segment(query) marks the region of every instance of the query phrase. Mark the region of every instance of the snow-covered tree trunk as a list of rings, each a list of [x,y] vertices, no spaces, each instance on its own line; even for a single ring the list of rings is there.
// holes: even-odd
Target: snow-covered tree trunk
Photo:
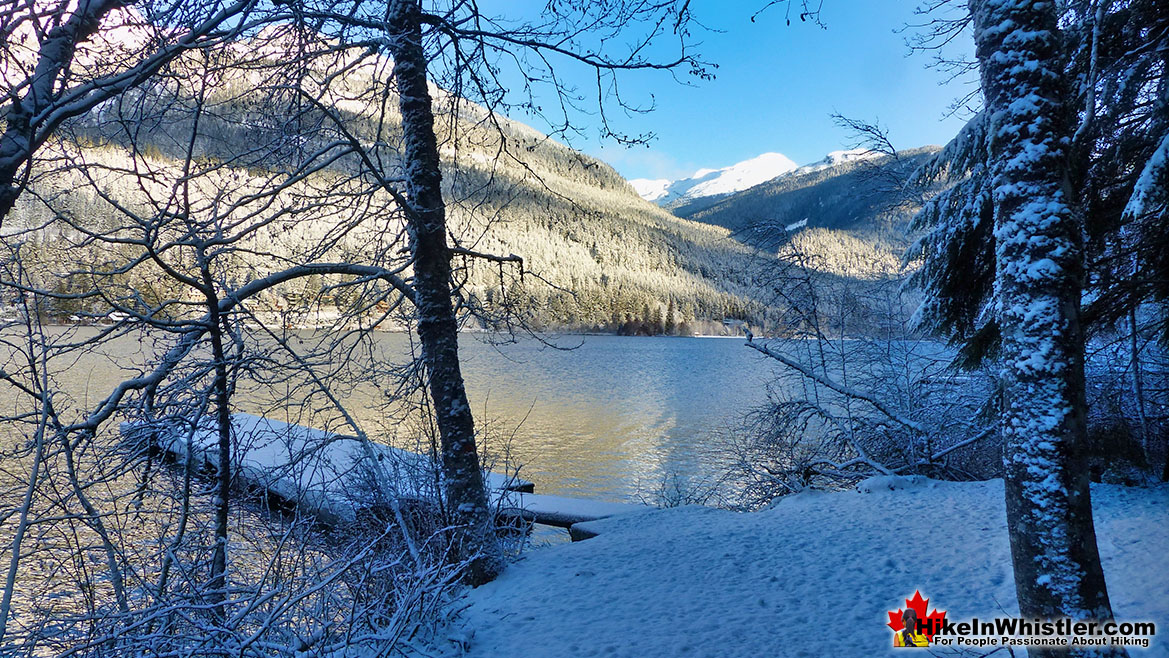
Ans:
[[[1056,7],[1053,2],[1025,0],[970,0],[987,110],[991,113],[990,148],[995,212],[996,266],[995,293],[1002,340],[1002,374],[1005,395],[1002,423],[1005,450],[1006,502],[1017,593],[1021,612],[1024,617],[1106,619],[1112,616],[1095,537],[1084,448],[1085,438],[1084,341],[1079,319],[1083,271],[1082,239],[1069,188],[1067,152],[1071,134],[1059,61]],[[1032,650],[1031,655],[1097,655],[1108,650]]]
[[[473,558],[465,577],[473,586],[491,581],[500,572],[502,561],[490,514],[475,441],[473,416],[467,399],[458,356],[457,323],[452,300],[451,251],[448,244],[444,201],[441,192],[440,161],[421,36],[419,0],[393,0],[388,5],[387,22],[392,33],[390,47],[394,60],[393,72],[398,88],[403,131],[406,187],[409,207],[405,209],[413,263],[415,300],[418,316],[418,334],[441,442],[442,474],[447,505],[459,525],[459,549],[463,558]]]

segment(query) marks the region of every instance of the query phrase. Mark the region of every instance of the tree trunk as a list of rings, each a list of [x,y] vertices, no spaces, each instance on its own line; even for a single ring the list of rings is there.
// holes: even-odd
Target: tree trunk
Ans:
[[[1140,357],[1141,352],[1137,316],[1137,309],[1135,305],[1129,308],[1130,336],[1130,363],[1133,391],[1137,414],[1137,424],[1140,435],[1139,440],[1146,467],[1151,469],[1153,462],[1151,457],[1149,429],[1146,411],[1142,369]]]
[[[60,79],[69,70],[77,45],[86,40],[98,30],[103,17],[121,4],[121,0],[93,0],[81,4],[59,25],[50,30],[39,43],[36,63],[21,97],[13,99],[5,109],[5,129],[0,135],[0,226],[14,206],[23,188],[23,182],[17,178],[21,168],[29,163],[37,146],[37,127],[30,122],[58,100],[56,88]],[[11,84],[8,91],[15,91],[16,84]]]
[[[466,395],[458,356],[457,323],[451,296],[451,252],[447,243],[444,201],[442,197],[440,163],[432,107],[427,85],[426,60],[421,41],[419,0],[392,0],[387,7],[387,24],[391,32],[390,48],[394,61],[393,74],[397,83],[403,130],[407,198],[407,226],[413,260],[415,299],[422,358],[429,378],[429,387],[441,443],[441,464],[446,503],[459,528],[456,537],[460,558],[470,560],[465,579],[474,586],[491,581],[500,572],[502,561],[490,514],[474,437],[474,422]]]
[[[212,612],[217,622],[222,623],[226,620],[226,607],[228,584],[227,568],[228,548],[228,533],[232,477],[231,461],[232,455],[230,396],[227,357],[223,339],[225,328],[219,309],[219,300],[207,265],[205,260],[202,269],[206,300],[209,311],[208,329],[211,340],[214,365],[213,389],[216,409],[217,450],[215,541],[209,584],[210,599],[214,605]]]
[[[990,153],[994,180],[997,315],[1002,335],[1002,376],[1004,383],[1003,437],[1005,448],[1006,503],[1017,594],[1022,616],[1032,618],[1110,619],[1112,615],[1095,537],[1085,456],[1084,339],[1079,319],[1083,271],[1082,242],[1076,216],[1070,204],[1067,152],[1071,125],[1060,73],[1055,3],[1017,0],[971,0],[975,38],[987,108],[992,114]],[[1031,656],[1123,655],[1124,650],[1031,650]]]

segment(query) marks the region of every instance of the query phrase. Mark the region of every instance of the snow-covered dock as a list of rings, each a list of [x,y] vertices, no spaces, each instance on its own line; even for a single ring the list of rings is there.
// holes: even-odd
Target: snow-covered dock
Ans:
[[[428,456],[345,435],[242,413],[236,413],[231,416],[234,445],[233,462],[238,476],[246,485],[262,488],[279,500],[311,514],[328,525],[355,520],[359,511],[378,500],[380,494],[401,498],[419,498],[434,488],[433,470]],[[125,437],[144,430],[158,447],[181,462],[190,455],[197,467],[214,470],[217,462],[217,432],[212,419],[206,418],[195,428],[123,423],[120,429]],[[533,483],[490,471],[486,481],[494,497],[533,490]]]
[[[247,485],[263,489],[275,499],[304,511],[331,525],[355,520],[359,512],[383,497],[422,498],[436,489],[431,457],[349,436],[238,412],[231,417],[234,443],[233,461],[239,478]],[[534,484],[502,473],[487,472],[486,481],[493,506],[519,515],[531,522],[565,528],[627,512],[645,510],[645,506],[534,494]],[[123,423],[120,429],[125,437],[135,437],[143,431],[157,447],[183,463],[189,455],[196,467],[214,471],[217,461],[217,433],[213,419],[205,418],[196,427]],[[573,533],[574,540],[593,535]]]
[[[513,498],[526,517],[537,523],[569,529],[574,540],[588,538],[596,535],[572,531],[575,524],[598,520],[621,514],[648,510],[647,506],[636,504],[610,502],[560,496],[529,493],[518,493]]]

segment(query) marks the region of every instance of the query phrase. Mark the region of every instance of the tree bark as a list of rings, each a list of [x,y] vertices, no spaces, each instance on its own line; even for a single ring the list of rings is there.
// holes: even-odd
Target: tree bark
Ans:
[[[232,455],[230,395],[227,357],[223,339],[225,331],[224,319],[220,309],[220,302],[205,254],[200,252],[202,282],[207,306],[209,311],[207,329],[211,339],[214,370],[213,388],[216,410],[217,458],[214,535],[215,541],[209,583],[209,598],[213,604],[212,615],[219,624],[226,620],[226,606],[228,586],[227,570],[231,489],[233,476],[231,465]]]
[[[484,584],[497,577],[503,562],[495,536],[475,442],[474,422],[465,391],[458,355],[457,322],[452,301],[451,254],[447,241],[445,206],[441,191],[440,162],[431,101],[427,85],[426,60],[421,40],[420,7],[419,0],[392,0],[387,7],[387,26],[391,32],[390,48],[394,61],[393,74],[397,83],[403,130],[407,207],[407,227],[413,260],[415,300],[422,357],[429,379],[429,387],[441,443],[441,468],[446,504],[459,528],[455,537],[460,557],[469,562],[465,578],[472,585]]]
[[[213,326],[211,330],[214,364],[214,389],[216,408],[217,452],[215,542],[209,587],[211,600],[215,605],[213,612],[216,620],[222,623],[226,618],[226,601],[228,597],[227,559],[229,537],[228,532],[232,481],[233,476],[231,465],[232,454],[230,398],[226,354],[223,343],[223,326],[216,310],[212,305]]]
[[[121,0],[92,0],[80,4],[64,22],[50,30],[39,46],[36,66],[27,82],[27,87],[22,97],[13,100],[7,109],[4,132],[0,134],[0,226],[14,205],[23,187],[17,174],[29,161],[38,145],[37,129],[32,120],[58,100],[57,85],[70,66],[78,44],[86,40],[98,30],[103,16],[121,4]]]
[[[1152,460],[1150,450],[1150,441],[1145,402],[1142,368],[1140,357],[1141,350],[1136,306],[1131,306],[1129,310],[1130,336],[1130,363],[1133,391],[1137,414],[1137,424],[1140,434],[1139,440],[1145,464],[1148,468],[1152,468]]]
[[[1004,384],[1003,438],[1005,447],[1006,505],[1020,614],[1029,618],[1112,619],[1112,614],[1095,537],[1085,456],[1085,424],[1084,339],[1080,323],[1080,299],[1083,281],[1082,239],[1076,214],[1071,205],[1068,153],[1072,124],[1059,66],[1057,20],[1055,3],[1024,0],[974,0],[970,1],[983,88],[991,118],[990,156],[994,183],[996,255],[996,310],[1002,333],[1002,377]],[[1123,649],[1030,649],[1031,656],[1124,655]]]

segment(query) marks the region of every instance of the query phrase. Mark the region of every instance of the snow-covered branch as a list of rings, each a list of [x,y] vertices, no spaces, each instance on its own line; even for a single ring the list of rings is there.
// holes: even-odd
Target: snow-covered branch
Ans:
[[[749,340],[745,345],[773,359],[798,372],[805,377],[814,381],[846,397],[866,402],[889,419],[918,434],[926,434],[927,430],[919,423],[899,413],[891,408],[874,395],[841,384],[825,375],[814,372],[810,367],[769,348],[765,345]]]

